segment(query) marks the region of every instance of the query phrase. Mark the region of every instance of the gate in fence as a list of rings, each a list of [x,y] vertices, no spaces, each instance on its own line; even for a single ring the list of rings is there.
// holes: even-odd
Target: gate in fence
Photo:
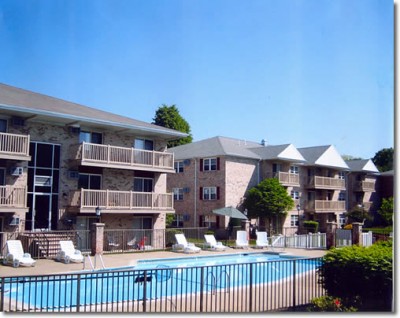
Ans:
[[[352,246],[352,230],[338,229],[336,231],[336,247]]]

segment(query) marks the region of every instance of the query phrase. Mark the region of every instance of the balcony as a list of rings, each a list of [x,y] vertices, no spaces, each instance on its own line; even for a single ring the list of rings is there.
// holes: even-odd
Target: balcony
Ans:
[[[27,210],[27,202],[26,187],[17,187],[9,185],[0,186],[0,212],[15,212],[15,209]],[[13,211],[9,210],[13,209]]]
[[[29,151],[30,135],[23,135],[4,133],[0,133],[0,159],[22,160],[31,161],[31,156],[29,155]]]
[[[312,200],[306,202],[305,209],[307,212],[324,213],[343,212],[346,210],[345,207],[345,201],[340,201],[320,200]]]
[[[375,181],[357,181],[355,184],[355,191],[366,192],[375,192]]]
[[[345,190],[346,189],[345,184],[345,180],[343,179],[333,178],[329,177],[313,176],[314,177],[309,177],[307,186],[308,188],[317,189],[341,190]]]
[[[80,160],[81,165],[90,166],[96,166],[108,168],[126,169],[135,170],[143,170],[157,172],[167,172],[174,173],[174,162],[173,154],[165,152],[150,151],[132,148],[89,143],[83,142],[79,147],[77,159]]]
[[[141,192],[125,191],[103,190],[94,190],[82,189],[79,191],[72,192],[70,199],[72,209],[78,209],[78,212],[85,213],[94,213],[96,207],[100,207],[104,213],[130,213],[134,212],[147,213],[174,212],[173,203],[173,193],[167,193]]]
[[[286,172],[276,172],[274,173],[269,173],[267,174],[267,178],[274,178],[278,179],[281,185],[286,186],[300,186],[299,178],[299,174],[290,173]]]

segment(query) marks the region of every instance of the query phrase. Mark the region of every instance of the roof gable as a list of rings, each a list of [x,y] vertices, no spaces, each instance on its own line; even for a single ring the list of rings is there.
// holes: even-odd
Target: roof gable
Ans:
[[[346,163],[350,168],[351,171],[361,171],[368,172],[379,173],[379,171],[376,167],[371,159],[363,159],[359,160],[350,160],[346,161]]]
[[[349,168],[341,156],[334,147],[335,146],[330,146],[315,162],[315,164],[325,166],[335,167],[340,168],[347,169]]]

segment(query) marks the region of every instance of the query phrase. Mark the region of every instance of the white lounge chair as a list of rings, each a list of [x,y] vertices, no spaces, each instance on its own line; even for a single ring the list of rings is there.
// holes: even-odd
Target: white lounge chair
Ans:
[[[256,248],[260,248],[269,247],[270,245],[268,241],[267,232],[263,231],[258,231],[260,232],[256,232],[257,239],[256,240]]]
[[[177,243],[172,246],[173,251],[182,251],[185,253],[197,253],[201,251],[201,248],[197,247],[192,243],[188,243],[184,234],[175,234],[175,236]]]
[[[215,235],[204,235],[206,241],[205,246],[211,250],[216,251],[224,251],[226,250],[226,246],[221,243],[223,242],[217,242],[214,236]]]
[[[63,261],[66,265],[67,264],[71,262],[79,263],[84,261],[84,258],[80,250],[75,249],[75,248],[72,241],[68,240],[64,241],[59,241],[60,246],[60,250],[55,258],[59,261]]]
[[[33,259],[29,253],[24,253],[24,252],[21,241],[19,240],[9,240],[6,242],[7,248],[7,254],[5,258],[3,260],[3,264],[6,265],[10,264],[14,267],[25,266],[35,266],[36,261]]]
[[[237,237],[235,243],[237,248],[248,248],[249,246],[248,235],[246,231],[237,231]]]

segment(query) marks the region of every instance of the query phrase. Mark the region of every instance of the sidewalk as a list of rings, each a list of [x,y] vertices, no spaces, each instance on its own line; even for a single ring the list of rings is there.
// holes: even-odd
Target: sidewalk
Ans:
[[[167,251],[149,252],[151,251],[119,254],[106,254],[102,256],[105,268],[110,268],[130,266],[134,266],[138,260],[145,259],[171,258],[194,257],[210,255],[244,253],[270,252],[270,250],[263,250],[250,248],[246,249],[238,249],[228,248],[226,251],[222,252],[209,251],[203,250],[199,253],[189,254]],[[74,263],[66,264],[53,260],[43,259],[37,260],[35,267],[22,267],[14,268],[11,266],[0,265],[0,277],[19,276],[56,274],[76,272],[84,270],[93,270],[87,257],[85,257],[85,263]],[[308,257],[321,257],[326,254],[326,250],[293,249],[287,248],[281,251],[280,249],[275,252],[278,252],[293,255]],[[95,268],[98,269],[102,268],[100,260],[97,259]],[[91,257],[92,263],[95,264],[94,257]]]

